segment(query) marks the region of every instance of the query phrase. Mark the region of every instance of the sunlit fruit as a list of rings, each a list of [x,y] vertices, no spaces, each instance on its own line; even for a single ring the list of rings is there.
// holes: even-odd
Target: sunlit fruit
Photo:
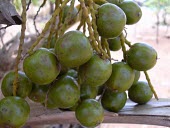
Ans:
[[[157,61],[157,53],[154,48],[153,49],[150,45],[143,43],[136,43],[133,45],[132,46],[127,53],[127,63],[134,69],[140,71],[145,71],[150,69],[155,66],[155,65]]]
[[[126,22],[126,16],[122,9],[117,6],[117,5],[109,3],[108,3],[101,5],[98,9],[97,18],[96,22],[98,31],[100,35],[101,36],[107,38],[113,38],[119,36],[123,30],[125,26]]]
[[[10,97],[6,97],[0,100],[0,128],[19,128],[24,125],[29,117],[30,112],[30,108],[28,104],[24,99],[19,97],[9,96]]]
[[[20,97],[25,98],[28,96],[31,91],[32,87],[32,83],[29,79],[25,74],[24,72],[20,71],[18,71],[18,89],[17,87],[16,95]],[[2,93],[5,97],[9,96],[13,96],[13,84],[15,77],[15,72],[13,71],[11,71],[7,73],[2,80],[1,89]]]
[[[153,93],[150,88],[147,82],[141,81],[138,82],[129,89],[128,92],[129,99],[133,101],[134,102],[138,103],[139,104],[144,104],[146,103],[152,98],[153,94]]]
[[[85,63],[91,58],[93,53],[91,45],[88,39],[82,32],[78,31],[74,30],[76,31],[70,31],[66,33],[60,38],[58,40],[56,43],[55,48],[55,52],[57,56],[58,59],[63,66],[70,67],[76,67],[81,65]]]
[[[78,106],[75,111],[75,114],[77,119],[81,124],[82,125],[86,127],[94,127],[98,125],[103,121],[104,117],[104,111],[102,105],[97,101],[93,99],[85,99],[87,100],[83,100]]]
[[[60,66],[59,62],[58,62],[56,57],[52,52],[45,48],[41,48],[39,49],[38,49],[32,54],[25,58],[23,64],[23,68],[25,73],[32,82],[40,85],[44,85],[49,84],[54,81],[60,72]]]
[[[80,66],[78,74],[79,81],[84,84],[95,87],[102,85],[108,80],[112,72],[112,66],[110,61],[106,59],[107,60],[104,60],[97,55],[93,55],[93,56],[88,62],[81,66]]]

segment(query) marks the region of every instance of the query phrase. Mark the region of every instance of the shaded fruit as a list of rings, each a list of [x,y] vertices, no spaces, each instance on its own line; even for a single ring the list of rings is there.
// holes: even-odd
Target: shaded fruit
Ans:
[[[107,3],[102,5],[98,8],[98,12],[96,20],[97,28],[100,36],[107,38],[113,38],[119,36],[123,30],[126,23],[126,16],[122,9],[121,9],[117,6],[113,4],[109,3]]]
[[[29,117],[30,112],[30,108],[27,102],[23,99],[19,97],[9,96],[10,97],[6,97],[1,100],[0,101],[0,128],[18,128],[24,125]]]
[[[29,79],[25,74],[24,72],[20,71],[18,71],[18,86],[17,90],[16,95],[20,97],[25,98],[28,96],[31,91],[32,87],[32,83]],[[2,80],[1,89],[2,93],[5,97],[9,96],[13,96],[13,84],[15,77],[15,72],[13,71],[11,71],[7,73]]]
[[[114,4],[118,5],[122,3],[124,0],[107,0],[108,2]]]
[[[109,78],[112,72],[112,66],[109,60],[105,60],[101,59],[98,55],[93,55],[93,56],[88,62],[83,65],[79,67],[78,77],[80,82],[81,83],[91,86],[96,87],[104,84]]]
[[[109,89],[106,89],[101,99],[102,107],[103,105],[104,109],[109,110],[107,111],[117,112],[119,111],[124,107],[127,100],[127,97],[126,92],[115,92]]]
[[[112,90],[118,91],[119,92],[123,92],[129,89],[133,83],[135,75],[134,70],[127,64],[123,62],[115,62],[117,63],[113,63],[112,66],[112,73],[110,77],[106,83],[106,86],[110,88]]]
[[[98,88],[97,87],[93,87],[85,84],[82,84],[80,87],[80,94],[81,100],[90,99],[95,99],[97,95],[98,91]]]
[[[85,99],[87,100],[83,100],[76,109],[75,112],[76,117],[79,122],[84,126],[89,127],[94,127],[98,125],[103,121],[104,117],[104,112],[103,108],[99,102],[93,99]]]
[[[91,45],[88,39],[82,32],[78,31],[70,31],[66,33],[60,38],[58,40],[56,43],[55,48],[55,52],[57,56],[58,59],[62,65],[68,67],[72,68],[73,67],[77,67],[85,63],[92,57],[92,53],[93,53]]]
[[[70,77],[77,78],[78,76],[78,72],[77,71],[73,69],[69,69],[65,75],[72,76]]]
[[[71,22],[69,22],[70,25],[76,21],[77,17],[78,11],[76,7],[74,7],[72,12],[70,13],[69,11],[70,7],[71,6],[68,5],[64,6],[64,7],[61,13],[62,17],[61,15],[62,19],[61,18],[62,22],[63,23],[64,23],[66,18],[68,14],[71,15]]]
[[[127,53],[127,63],[134,69],[140,71],[145,71],[151,69],[156,64],[157,58],[157,52],[152,47],[147,44],[143,43],[136,43],[133,45],[132,46]]]
[[[107,40],[109,44],[109,49],[112,51],[117,51],[121,49],[121,44],[120,37],[114,37],[116,38],[109,39]]]
[[[128,92],[129,99],[133,101],[134,102],[138,103],[139,104],[144,104],[146,103],[152,98],[153,94],[147,82],[140,81],[138,82],[129,89]]]
[[[104,90],[106,85],[105,84],[98,87],[98,94],[96,95],[102,95],[102,94]]]
[[[134,70],[135,74],[135,76],[133,84],[137,83],[140,77],[140,71]]]
[[[29,99],[35,102],[42,103],[44,103],[46,98],[47,92],[49,88],[49,86],[47,85],[43,86],[34,84],[33,85],[31,92],[28,97],[29,97]]]
[[[48,92],[47,108],[69,108],[75,105],[78,101],[80,97],[80,91],[78,85],[78,84],[73,77],[67,76],[64,75],[54,82]]]
[[[52,52],[45,48],[41,48],[39,49],[38,49],[32,54],[24,59],[23,66],[24,71],[25,73],[32,82],[40,85],[44,85],[49,84],[54,81],[60,72],[60,66],[59,62],[58,62],[56,57]]]
[[[142,16],[142,12],[141,9],[137,3],[133,1],[126,1],[122,2],[122,3],[118,5],[124,12],[126,14],[127,20],[126,24],[129,25],[135,24],[136,23],[140,20]]]

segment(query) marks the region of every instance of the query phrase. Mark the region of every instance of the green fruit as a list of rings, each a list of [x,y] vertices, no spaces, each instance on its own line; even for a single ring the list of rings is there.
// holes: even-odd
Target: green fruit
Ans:
[[[120,37],[115,37],[117,38],[108,39],[109,47],[110,50],[113,51],[117,51],[121,49],[121,44]]]
[[[68,67],[72,68],[73,67],[77,67],[87,62],[92,56],[93,51],[90,43],[88,39],[82,32],[78,31],[70,31],[66,33],[60,38],[58,40],[56,43],[55,48],[55,52],[57,56],[58,59],[62,65]]]
[[[106,83],[107,87],[108,87],[112,90],[118,91],[119,92],[123,92],[129,89],[133,83],[135,75],[134,70],[127,64],[123,62],[115,62],[117,63],[113,63],[112,66],[112,73],[110,77]]]
[[[96,87],[104,84],[109,78],[112,72],[112,66],[109,60],[105,60],[101,59],[98,55],[93,55],[93,56],[88,62],[83,65],[79,67],[78,77],[80,82],[81,83],[91,86]]]
[[[98,125],[103,121],[104,117],[104,112],[103,108],[99,102],[93,99],[86,99],[88,100],[83,100],[76,109],[75,112],[76,117],[77,119],[83,126],[88,127],[94,127]]]
[[[28,96],[31,91],[32,87],[32,83],[25,74],[24,72],[20,71],[18,71],[18,86],[17,90],[16,95],[20,97],[25,98]],[[15,72],[13,71],[11,71],[7,73],[4,77],[2,81],[1,89],[2,93],[5,97],[9,96],[13,96],[13,84],[15,77]]]
[[[29,97],[29,99],[35,102],[42,103],[44,103],[46,98],[47,92],[49,88],[48,85],[43,86],[34,84],[33,85],[31,92],[28,97]]]
[[[157,52],[152,47],[147,44],[141,43],[137,43],[133,45],[132,46],[127,53],[127,63],[134,69],[140,71],[145,71],[151,69],[156,64],[157,58]]]
[[[97,95],[98,91],[98,88],[96,87],[92,87],[88,85],[84,84],[83,83],[80,87],[80,94],[81,100],[90,99],[95,99]]]
[[[113,38],[119,36],[123,30],[126,23],[126,16],[122,9],[121,9],[117,6],[113,4],[109,3],[107,3],[102,5],[98,8],[98,12],[96,20],[97,28],[100,36],[107,38]]]
[[[134,79],[133,84],[137,83],[140,77],[140,71],[134,70],[135,74],[135,78]]]
[[[114,4],[118,5],[122,3],[124,0],[107,0],[108,2]]]
[[[47,108],[69,108],[75,105],[78,101],[80,97],[80,91],[78,85],[78,84],[73,77],[67,76],[63,76],[61,77],[53,83],[51,87],[48,92]]]
[[[64,6],[64,7],[61,13],[62,17],[61,15],[62,19],[61,20],[63,24],[65,22],[66,18],[68,15],[68,14],[71,15],[71,22],[68,23],[71,24],[75,22],[77,18],[78,11],[76,7],[74,7],[72,12],[70,13],[69,11],[70,7],[71,6],[68,5]]]
[[[55,55],[47,49],[45,48],[41,48],[37,50],[34,53],[27,57],[25,59],[23,63],[23,68],[25,73],[28,77],[33,82],[40,85],[44,85],[49,84],[54,81],[60,72],[60,66]]]
[[[127,97],[126,92],[115,92],[109,89],[106,89],[101,99],[102,107],[103,105],[104,109],[109,110],[107,111],[117,112],[119,111],[124,107],[127,100]]]
[[[23,99],[19,97],[8,96],[10,97],[6,97],[1,100],[0,101],[0,128],[18,128],[23,126],[26,122],[29,117],[30,112],[30,108],[27,102]]]
[[[77,71],[73,69],[69,69],[66,74],[66,75],[70,76],[74,78],[77,78],[78,76],[78,72]]]
[[[134,102],[138,103],[139,104],[144,104],[146,103],[152,98],[153,94],[153,93],[150,88],[147,82],[140,81],[138,82],[129,89],[128,92],[129,99],[133,101]]]
[[[127,18],[127,22],[126,23],[127,25],[131,25],[136,23],[140,20],[142,16],[142,12],[141,9],[137,3],[133,1],[126,1],[122,2],[122,3],[118,5],[125,13]]]

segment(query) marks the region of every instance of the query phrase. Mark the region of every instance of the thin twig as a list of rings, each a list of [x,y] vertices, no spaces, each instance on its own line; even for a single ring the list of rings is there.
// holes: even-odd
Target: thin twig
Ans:
[[[18,84],[18,69],[19,67],[18,66],[21,58],[22,48],[22,47],[24,43],[25,34],[26,26],[26,0],[22,0],[22,7],[23,9],[21,17],[22,17],[22,24],[21,31],[20,42],[18,50],[17,58],[16,58],[15,73],[15,78],[13,84],[13,95],[16,96],[16,92],[19,85]]]
[[[1,27],[0,30],[5,29],[11,26],[12,25],[6,25],[5,27]]]
[[[30,6],[32,2],[32,0],[29,0],[29,1],[27,5],[26,11],[28,11]]]
[[[36,14],[33,19],[34,25],[34,27],[38,35],[40,35],[40,33],[38,29],[37,28],[36,23],[36,19],[41,9],[46,3],[47,0],[44,0],[42,4],[40,6]]]

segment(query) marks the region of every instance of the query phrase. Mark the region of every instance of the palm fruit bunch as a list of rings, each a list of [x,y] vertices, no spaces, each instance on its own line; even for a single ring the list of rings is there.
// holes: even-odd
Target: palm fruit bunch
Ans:
[[[118,112],[124,107],[128,97],[131,100],[139,104],[145,104],[152,98],[153,94],[157,97],[146,70],[153,68],[157,60],[157,51],[146,43],[139,42],[131,44],[131,42],[126,39],[125,32],[125,26],[135,24],[142,18],[142,12],[140,7],[134,1],[118,0],[79,0],[79,5],[75,6],[75,0],[66,0],[55,3],[56,7],[51,18],[46,24],[40,35],[28,51],[26,56],[23,61],[23,70],[9,71],[4,77],[1,84],[1,90],[5,98],[0,100],[0,127],[7,127],[18,128],[23,126],[29,117],[30,109],[29,105],[25,99],[27,97],[33,101],[41,104],[48,109],[58,109],[75,111],[75,115],[80,124],[86,127],[95,127],[104,121],[104,110],[114,112]],[[111,55],[111,51],[117,51],[121,49],[123,56],[122,61],[114,61]],[[141,72],[144,72],[147,82],[142,81],[138,81]],[[44,47],[35,48],[41,40],[47,40]],[[73,30],[67,31],[68,28],[78,21],[79,23],[77,28]],[[45,39],[44,36],[47,31],[49,32],[49,36]],[[57,26],[55,20],[57,17],[59,20]]]

